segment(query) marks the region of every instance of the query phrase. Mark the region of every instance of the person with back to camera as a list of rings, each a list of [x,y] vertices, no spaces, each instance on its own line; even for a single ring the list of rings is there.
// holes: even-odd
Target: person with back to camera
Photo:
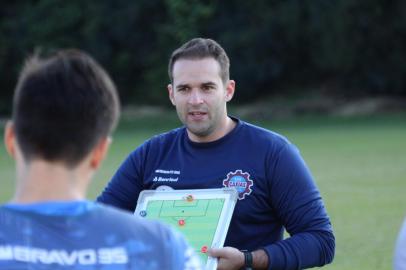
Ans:
[[[396,244],[394,258],[394,270],[406,270],[406,219],[405,219],[399,233]]]
[[[174,189],[197,189],[231,187],[236,187],[239,193],[239,197],[227,235],[224,248],[209,250],[209,255],[218,258],[218,269],[292,269],[301,269],[325,265],[333,260],[335,248],[335,240],[330,221],[318,189],[308,168],[299,153],[298,149],[284,137],[276,133],[248,123],[227,114],[227,104],[233,97],[235,90],[235,81],[229,79],[229,59],[223,48],[212,39],[195,38],[187,42],[172,53],[168,69],[170,80],[168,87],[169,99],[176,108],[178,116],[184,126],[154,137],[148,140],[132,152],[122,164],[97,200],[103,203],[112,205],[134,212],[139,194],[142,190],[155,189],[161,186],[168,186]],[[284,227],[291,236],[283,241]]]
[[[86,191],[92,177],[106,155],[110,142],[109,136],[116,125],[119,115],[119,102],[116,90],[107,73],[88,54],[75,50],[61,50],[51,56],[43,58],[36,55],[28,60],[21,72],[14,96],[12,120],[7,123],[4,140],[8,151],[16,162],[16,191],[10,202],[0,206],[0,269],[102,269],[106,270],[137,269],[200,269],[199,260],[183,237],[166,226],[156,222],[141,220],[126,212],[86,200]]]

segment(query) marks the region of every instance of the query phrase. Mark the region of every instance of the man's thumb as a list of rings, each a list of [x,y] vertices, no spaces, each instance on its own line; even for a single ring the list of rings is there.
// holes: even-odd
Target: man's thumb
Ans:
[[[222,248],[212,248],[208,249],[208,255],[212,257],[224,257],[224,256],[227,252],[228,247],[224,247]]]

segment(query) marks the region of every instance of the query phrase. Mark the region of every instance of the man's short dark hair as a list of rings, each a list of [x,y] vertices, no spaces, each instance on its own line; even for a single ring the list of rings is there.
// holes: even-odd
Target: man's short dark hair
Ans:
[[[13,101],[13,113],[12,118],[18,143],[25,159],[29,161],[38,158],[50,161],[60,161],[71,167],[77,165],[93,148],[101,139],[107,137],[114,129],[118,120],[120,107],[116,89],[113,82],[105,71],[97,62],[84,52],[70,49],[59,51],[47,57],[40,57],[37,53],[28,59],[20,74]]]
[[[169,61],[168,70],[169,78],[173,84],[173,68],[176,61],[180,59],[194,59],[213,58],[219,63],[220,67],[220,76],[223,82],[229,81],[229,72],[230,62],[228,57],[224,49],[215,41],[211,39],[195,38],[184,44],[179,48],[174,51],[171,56]]]

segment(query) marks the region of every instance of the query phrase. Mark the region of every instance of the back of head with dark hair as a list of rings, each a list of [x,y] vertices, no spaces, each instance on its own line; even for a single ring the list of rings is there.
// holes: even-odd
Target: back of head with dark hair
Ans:
[[[230,62],[228,57],[224,49],[215,41],[211,39],[198,38],[194,38],[184,44],[179,48],[174,51],[171,56],[169,61],[168,70],[169,78],[173,84],[173,67],[176,61],[180,59],[194,59],[213,58],[219,63],[220,67],[220,76],[225,83],[229,78],[229,72]]]
[[[99,64],[88,55],[77,50],[62,50],[48,57],[42,58],[36,55],[28,59],[20,74],[13,101],[13,123],[18,143],[25,159],[29,161],[38,158],[50,161],[60,161],[71,167],[77,165],[93,148],[101,139],[108,136],[113,130],[119,116],[119,102],[115,86],[107,74]]]

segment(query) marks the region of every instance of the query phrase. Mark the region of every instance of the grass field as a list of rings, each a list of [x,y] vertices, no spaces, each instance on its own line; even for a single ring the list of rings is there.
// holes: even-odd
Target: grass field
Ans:
[[[253,121],[285,135],[300,148],[303,155],[314,175],[324,199],[334,227],[336,238],[336,255],[334,263],[322,269],[330,270],[361,269],[375,270],[391,269],[394,243],[401,223],[406,212],[406,114],[398,115],[351,118],[337,118],[313,117],[282,121]],[[178,125],[175,115],[170,114],[157,118],[148,118],[123,121],[115,135],[109,156],[92,185],[89,194],[89,199],[94,199],[129,152],[150,136]],[[5,202],[12,196],[14,171],[13,161],[7,156],[3,146],[0,146],[0,202]]]

